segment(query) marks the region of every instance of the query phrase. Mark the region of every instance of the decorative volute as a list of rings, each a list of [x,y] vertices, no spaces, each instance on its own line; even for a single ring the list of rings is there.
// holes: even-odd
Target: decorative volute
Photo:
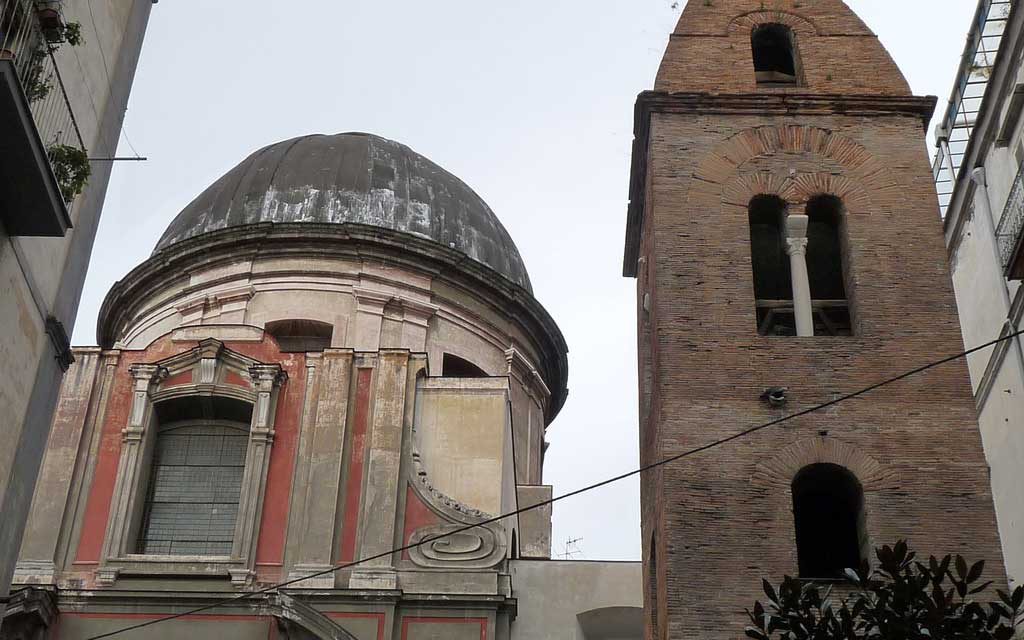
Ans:
[[[754,30],[763,25],[780,25],[788,29],[795,41],[798,82],[791,86],[773,87],[769,90],[795,93],[910,96],[911,90],[903,75],[876,36],[842,0],[689,0],[671,37],[655,83],[655,90],[672,93],[681,92],[740,94],[765,90],[757,82],[753,63],[751,41]],[[872,69],[872,73],[863,73],[865,65]]]

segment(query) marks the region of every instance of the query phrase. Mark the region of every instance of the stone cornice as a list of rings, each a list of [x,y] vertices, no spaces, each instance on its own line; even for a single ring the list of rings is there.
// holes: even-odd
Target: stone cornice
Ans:
[[[926,130],[937,101],[936,97],[802,94],[796,93],[714,94],[700,93],[675,93],[646,91],[639,94],[635,107],[634,131],[627,224],[623,268],[623,276],[635,277],[644,211],[651,115],[655,113],[674,114],[708,114],[770,116],[807,115],[890,116],[918,118]]]
[[[97,325],[97,338],[100,345],[108,349],[151,297],[191,272],[272,253],[277,257],[333,257],[356,261],[373,258],[445,281],[461,289],[473,292],[500,309],[504,315],[524,328],[536,342],[536,350],[544,357],[539,366],[545,382],[553,391],[548,413],[549,422],[557,414],[565,400],[567,377],[567,348],[564,338],[553,319],[529,291],[459,251],[419,237],[373,226],[354,224],[280,224],[264,223],[219,230],[177,243],[155,254],[115,284],[108,293],[101,308]]]

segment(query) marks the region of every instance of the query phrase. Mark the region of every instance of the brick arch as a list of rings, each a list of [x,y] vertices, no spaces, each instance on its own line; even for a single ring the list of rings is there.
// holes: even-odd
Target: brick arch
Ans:
[[[792,176],[782,176],[766,171],[737,175],[722,186],[722,201],[724,205],[739,207],[746,209],[753,198],[759,195],[776,195],[794,207],[801,207],[814,197],[820,195],[832,195],[842,200],[845,212],[849,214],[866,213],[870,211],[868,195],[857,183],[846,177],[824,172],[799,174]]]
[[[757,27],[766,24],[782,24],[787,26],[798,36],[814,36],[818,34],[818,29],[810,20],[794,13],[778,10],[758,10],[739,15],[732,19],[727,27],[728,35],[735,35],[739,33],[750,32]]]
[[[761,461],[751,479],[751,483],[756,486],[778,490],[789,490],[793,480],[799,471],[812,464],[827,463],[838,465],[848,470],[856,476],[865,492],[894,488],[899,484],[899,475],[863,452],[861,448],[854,447],[832,437],[819,437],[799,441]]]
[[[846,194],[848,209],[851,213],[867,212],[869,200],[875,200],[875,195],[888,195],[878,201],[898,201],[898,184],[886,167],[865,148],[851,138],[824,128],[800,125],[776,125],[752,128],[739,132],[718,145],[701,160],[693,174],[698,183],[697,189],[732,199],[735,195],[726,193],[726,189],[739,175],[744,164],[756,158],[781,154],[807,154],[827,158],[845,169],[843,175],[815,174],[789,177],[793,181],[792,194],[797,197],[828,193],[843,197],[836,189]],[[893,213],[883,209],[881,213]],[[753,180],[764,180],[762,176]]]

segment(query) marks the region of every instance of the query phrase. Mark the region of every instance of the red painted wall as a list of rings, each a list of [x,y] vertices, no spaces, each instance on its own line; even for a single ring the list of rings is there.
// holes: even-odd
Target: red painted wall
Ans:
[[[345,493],[345,503],[340,552],[341,562],[350,562],[355,560],[361,494],[366,453],[371,386],[373,369],[367,368],[359,368],[357,376],[356,401],[352,439],[352,456],[350,461]]]
[[[411,486],[407,486],[407,492],[404,523],[403,546],[408,546],[412,535],[417,529],[427,526],[441,524],[442,520],[431,510],[426,506]],[[404,550],[402,559],[409,559],[409,550]]]

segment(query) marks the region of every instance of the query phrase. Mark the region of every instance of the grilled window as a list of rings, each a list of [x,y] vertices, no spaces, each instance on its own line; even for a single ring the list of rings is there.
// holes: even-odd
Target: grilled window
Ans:
[[[248,426],[244,424],[208,423],[161,427],[156,440],[138,544],[138,553],[163,555],[230,556],[232,548],[248,442]]]

